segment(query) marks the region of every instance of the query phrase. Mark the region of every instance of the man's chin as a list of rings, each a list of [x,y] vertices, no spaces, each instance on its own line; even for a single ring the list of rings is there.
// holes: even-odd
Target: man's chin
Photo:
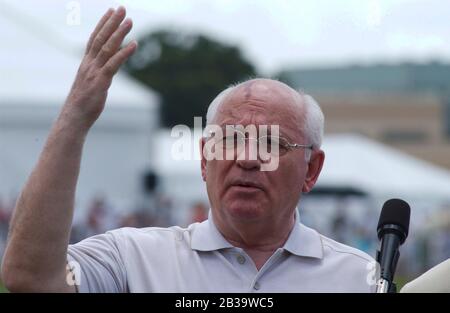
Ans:
[[[244,203],[240,204],[235,204],[227,207],[226,209],[231,217],[235,219],[240,219],[243,221],[250,221],[255,220],[261,218],[264,214],[264,210],[260,207],[254,205],[254,203],[252,204],[247,203]]]

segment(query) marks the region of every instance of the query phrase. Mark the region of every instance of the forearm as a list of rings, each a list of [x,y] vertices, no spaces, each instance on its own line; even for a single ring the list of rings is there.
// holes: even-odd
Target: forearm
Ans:
[[[70,121],[64,109],[53,126],[39,160],[28,180],[17,202],[11,222],[8,243],[4,258],[4,266],[11,273],[20,272],[23,278],[38,279],[42,281],[62,279],[64,282],[67,250],[73,214],[76,184],[79,172],[83,145],[88,130]]]

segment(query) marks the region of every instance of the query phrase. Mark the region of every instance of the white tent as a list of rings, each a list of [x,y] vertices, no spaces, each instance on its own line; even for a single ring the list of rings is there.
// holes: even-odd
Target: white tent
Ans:
[[[56,117],[70,89],[82,56],[77,50],[69,51],[49,38],[37,35],[42,29],[32,29],[23,21],[17,21],[18,16],[8,16],[2,15],[0,21],[0,36],[2,40],[2,47],[0,51],[0,197],[11,197],[18,193],[34,165],[45,141],[52,122]],[[158,97],[155,93],[120,72],[115,78],[110,89],[105,110],[88,137],[84,151],[77,195],[77,205],[82,208],[99,192],[118,207],[122,208],[134,206],[142,191],[141,182],[143,173],[151,167],[151,130],[157,126]]]
[[[351,134],[342,134],[326,136],[323,146],[326,155],[323,169],[317,183],[317,187],[344,187],[352,187],[377,197],[407,197],[413,199],[423,199],[450,200],[450,172],[444,169],[359,135]]]
[[[358,220],[373,224],[377,222],[378,216],[384,202],[391,198],[399,198],[409,202],[411,209],[411,231],[420,228],[420,224],[431,214],[441,209],[450,201],[450,175],[449,171],[357,134],[335,134],[325,136],[322,148],[325,153],[325,162],[321,173],[312,193],[306,196],[302,204],[305,214],[315,221],[313,224],[328,223],[340,208]],[[317,194],[330,195],[327,197],[316,197]],[[320,225],[319,229],[328,229],[324,225]],[[359,197],[354,194],[364,195]],[[376,225],[372,225],[374,230]]]

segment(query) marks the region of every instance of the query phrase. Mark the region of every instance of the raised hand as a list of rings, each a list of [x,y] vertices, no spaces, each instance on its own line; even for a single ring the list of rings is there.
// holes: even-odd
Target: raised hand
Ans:
[[[87,132],[103,110],[107,95],[107,91],[114,75],[119,68],[136,49],[136,42],[132,42],[123,48],[120,47],[126,34],[131,30],[132,24],[131,20],[125,18],[126,12],[122,6],[115,10],[109,9],[99,22],[91,36],[71,90],[60,114],[54,123],[36,166],[29,177],[16,204],[10,226],[9,237],[2,264],[2,280],[10,291],[32,292],[53,291],[76,291],[74,286],[67,284],[66,279],[67,252],[75,200],[76,187],[81,162],[82,150]]]
[[[125,37],[132,28],[132,22],[130,18],[125,19],[126,12],[124,7],[119,7],[117,10],[109,9],[100,20],[90,37],[86,47],[86,50],[72,87],[65,104],[63,111],[65,118],[69,118],[71,123],[79,123],[79,126],[90,128],[104,109],[108,89],[111,84],[113,77],[117,72],[122,64],[133,54],[137,47],[137,42],[133,41],[121,49],[121,45]]]

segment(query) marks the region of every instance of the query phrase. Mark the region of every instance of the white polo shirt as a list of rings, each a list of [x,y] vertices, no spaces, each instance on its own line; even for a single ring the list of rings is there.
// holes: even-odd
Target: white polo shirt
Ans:
[[[209,219],[201,223],[194,223],[185,228],[176,226],[168,228],[122,228],[86,239],[68,247],[68,260],[78,262],[81,273],[78,289],[81,292],[193,292],[197,293],[214,292],[354,292],[371,292],[375,290],[374,282],[373,259],[365,253],[334,241],[299,223],[296,212],[296,221],[287,241],[283,247],[276,250],[262,268],[258,271],[253,262],[243,249],[232,246],[221,234],[216,227],[210,212]]]

